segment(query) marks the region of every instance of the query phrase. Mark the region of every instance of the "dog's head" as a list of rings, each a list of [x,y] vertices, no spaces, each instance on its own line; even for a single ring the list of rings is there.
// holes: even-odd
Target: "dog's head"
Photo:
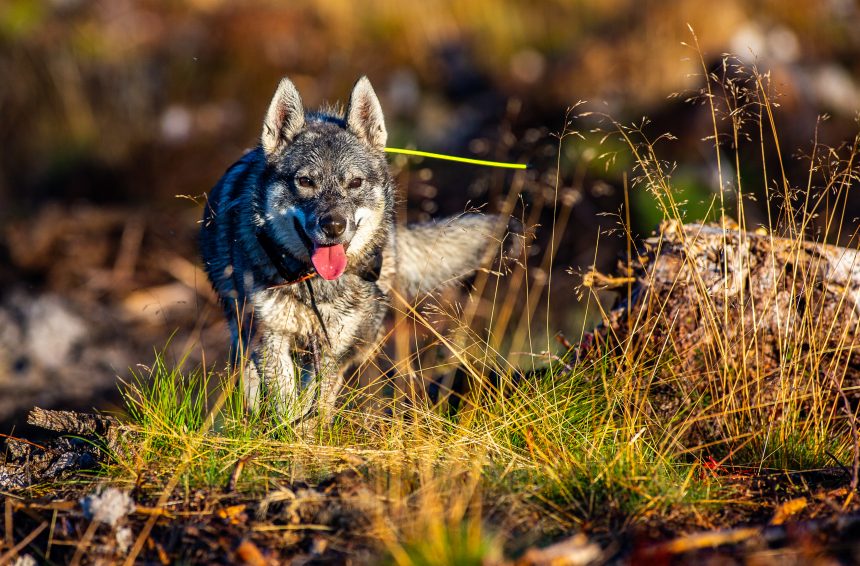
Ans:
[[[263,177],[263,218],[275,240],[296,258],[311,263],[323,278],[332,280],[341,276],[351,263],[360,260],[383,244],[387,237],[393,209],[393,186],[384,153],[387,135],[380,103],[368,79],[362,76],[354,86],[345,115],[322,113],[305,113],[299,93],[291,81],[282,79],[271,103],[264,122],[261,145],[266,158],[266,168]]]

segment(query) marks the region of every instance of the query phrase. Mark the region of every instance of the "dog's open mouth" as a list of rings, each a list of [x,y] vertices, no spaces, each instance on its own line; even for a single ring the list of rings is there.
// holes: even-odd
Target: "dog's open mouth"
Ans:
[[[347,265],[346,248],[345,244],[339,244],[327,246],[318,245],[310,239],[296,218],[294,218],[294,222],[295,228],[308,250],[313,265],[319,275],[327,280],[334,280],[341,276],[345,270]]]

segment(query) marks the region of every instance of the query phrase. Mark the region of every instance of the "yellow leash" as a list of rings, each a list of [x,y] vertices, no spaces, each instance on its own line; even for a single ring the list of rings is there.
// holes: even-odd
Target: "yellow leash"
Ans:
[[[425,157],[485,166],[514,169],[527,169],[529,165],[525,164],[493,161],[468,158],[448,155],[415,150],[386,147],[385,152],[389,153]]]

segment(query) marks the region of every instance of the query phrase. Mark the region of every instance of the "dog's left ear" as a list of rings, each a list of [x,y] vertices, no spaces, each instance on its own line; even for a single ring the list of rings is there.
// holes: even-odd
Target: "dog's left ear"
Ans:
[[[383,150],[387,140],[387,136],[382,109],[378,99],[367,77],[363,76],[356,83],[351,93],[346,116],[347,129],[371,147],[378,150]]]

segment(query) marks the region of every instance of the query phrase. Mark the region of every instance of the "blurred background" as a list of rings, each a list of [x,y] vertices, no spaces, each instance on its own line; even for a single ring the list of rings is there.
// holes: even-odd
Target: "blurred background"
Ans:
[[[626,242],[615,229],[624,201],[624,174],[634,174],[632,160],[615,138],[606,140],[589,119],[574,125],[583,135],[558,141],[571,108],[608,114],[626,124],[649,117],[648,133],[672,132],[679,140],[660,143],[661,157],[675,164],[674,183],[686,197],[690,220],[702,215],[716,189],[713,149],[701,139],[714,132],[708,107],[684,101],[704,86],[702,67],[688,25],[694,27],[707,67],[718,70],[723,53],[733,53],[741,63],[769,72],[779,111],[777,121],[791,181],[804,186],[808,162],[791,157],[811,147],[818,115],[830,115],[818,128],[818,141],[836,146],[854,139],[860,94],[860,9],[853,0],[724,0],[718,3],[635,0],[413,2],[172,0],[3,0],[0,4],[0,422],[6,430],[32,405],[84,408],[109,406],[116,398],[117,377],[127,379],[132,368],[144,373],[155,352],[166,349],[175,360],[214,365],[223,362],[227,333],[197,258],[195,238],[203,196],[230,164],[256,143],[265,109],[280,77],[287,74],[298,86],[307,107],[346,98],[356,77],[367,74],[381,99],[392,146],[533,164],[525,174],[404,158],[391,158],[408,220],[431,218],[479,206],[498,211],[511,190],[517,191],[515,214],[527,220],[535,235],[529,277],[544,280],[552,268],[554,302],[548,324],[542,299],[533,306],[537,326],[577,337],[585,311],[575,299],[576,272],[594,265],[602,272],[611,272]],[[646,190],[630,192],[630,217],[636,236],[648,235],[660,218]],[[544,261],[553,214],[563,220],[552,266]],[[737,163],[744,175],[761,179],[761,152],[752,144],[750,161]],[[856,215],[859,201],[849,203],[848,221]],[[752,209],[751,224],[767,216]]]

